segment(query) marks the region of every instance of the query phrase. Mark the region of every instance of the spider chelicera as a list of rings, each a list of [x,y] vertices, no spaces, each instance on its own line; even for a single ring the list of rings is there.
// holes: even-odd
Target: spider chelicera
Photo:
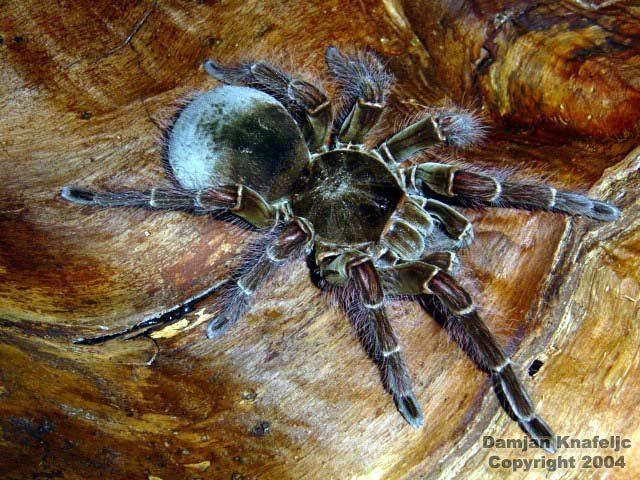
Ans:
[[[228,67],[207,60],[205,70],[224,85],[195,97],[177,115],[166,137],[165,149],[175,186],[141,191],[92,191],[67,185],[61,196],[76,203],[101,207],[137,206],[151,209],[182,210],[200,214],[225,212],[238,216],[263,233],[260,250],[248,254],[222,288],[227,292],[216,301],[216,314],[207,327],[207,336],[213,337],[245,314],[255,293],[278,267],[305,255],[321,285],[350,292],[350,311],[357,311],[356,327],[364,346],[381,371],[383,382],[405,420],[416,428],[423,423],[422,409],[414,394],[398,341],[385,310],[385,299],[396,297],[414,297],[423,304],[426,297],[436,298],[447,329],[481,369],[489,373],[503,407],[537,443],[554,452],[553,430],[535,413],[534,406],[510,360],[482,320],[470,296],[452,276],[456,251],[473,241],[472,224],[451,205],[514,207],[532,210],[548,210],[608,221],[618,218],[618,209],[606,203],[532,182],[505,181],[446,163],[408,163],[424,148],[441,145],[463,147],[479,140],[484,129],[473,114],[460,110],[432,110],[372,148],[365,148],[365,138],[381,117],[393,79],[375,54],[367,51],[348,56],[331,46],[326,52],[327,68],[339,91],[342,108],[334,115],[332,104],[322,89],[261,61]],[[77,341],[87,345],[154,329],[175,321],[218,288],[212,288],[168,311],[162,312],[121,332]]]

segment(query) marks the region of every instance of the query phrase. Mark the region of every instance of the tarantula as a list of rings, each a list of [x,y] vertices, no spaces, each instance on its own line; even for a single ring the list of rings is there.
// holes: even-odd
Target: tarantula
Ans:
[[[323,285],[348,290],[359,312],[357,326],[364,346],[379,367],[386,388],[404,419],[415,428],[423,423],[422,409],[412,390],[410,378],[384,304],[388,298],[405,297],[437,299],[448,330],[481,369],[489,373],[503,407],[538,444],[554,452],[554,436],[549,426],[539,417],[511,361],[485,325],[469,295],[452,276],[456,250],[468,246],[474,237],[471,222],[450,205],[493,206],[554,211],[608,221],[618,218],[618,209],[606,203],[541,184],[505,181],[446,163],[411,164],[408,160],[427,147],[441,145],[461,148],[479,140],[483,127],[474,115],[462,110],[429,110],[418,120],[370,148],[365,148],[365,139],[380,117],[394,79],[374,52],[366,51],[349,56],[330,46],[325,53],[329,73],[337,85],[342,107],[335,116],[331,102],[321,89],[262,61],[223,67],[210,59],[203,65],[207,73],[224,84],[192,99],[177,115],[166,136],[165,152],[176,187],[133,191],[92,191],[67,185],[61,196],[76,203],[101,207],[137,206],[151,209],[182,210],[200,214],[227,212],[244,220],[264,234],[260,252],[248,255],[225,285],[231,294],[219,297],[215,318],[207,325],[207,336],[212,337],[244,315],[256,290],[265,283],[274,270],[293,259],[305,256]],[[123,332],[77,341],[88,345],[175,321],[190,310],[195,301],[213,293],[214,287],[194,298],[145,320]]]

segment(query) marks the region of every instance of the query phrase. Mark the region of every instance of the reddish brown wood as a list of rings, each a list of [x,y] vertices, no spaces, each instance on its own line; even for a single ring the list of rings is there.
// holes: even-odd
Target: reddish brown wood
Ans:
[[[390,312],[425,413],[425,427],[415,431],[402,422],[342,313],[326,305],[300,262],[261,294],[246,320],[217,341],[204,339],[205,314],[195,312],[186,321],[156,334],[161,354],[147,367],[155,347],[146,339],[88,347],[72,345],[73,338],[125,326],[196,293],[225,276],[251,235],[225,223],[179,213],[93,210],[62,202],[57,193],[67,183],[107,187],[140,187],[167,181],[160,160],[162,127],[185,97],[215,85],[199,67],[208,56],[226,62],[249,58],[284,57],[285,63],[315,79],[323,76],[323,50],[327,45],[371,47],[387,56],[397,81],[382,136],[400,119],[426,105],[466,104],[484,113],[492,129],[485,146],[458,155],[475,164],[493,168],[514,167],[564,188],[582,189],[622,206],[622,219],[608,226],[541,213],[487,211],[473,214],[477,239],[464,258],[466,280],[490,325],[519,362],[521,375],[535,358],[545,362],[538,375],[525,381],[545,418],[561,433],[574,436],[613,435],[639,438],[638,306],[640,302],[638,203],[639,50],[640,10],[628,2],[430,1],[276,2],[55,1],[0,3],[0,192],[0,476],[4,478],[282,478],[507,478],[508,471],[487,471],[489,450],[480,448],[482,436],[519,437],[522,433],[499,408],[485,375],[477,370],[434,321],[412,304],[398,305]],[[640,476],[638,448],[626,452],[628,467],[615,478]],[[524,455],[503,449],[498,455],[513,458]]]

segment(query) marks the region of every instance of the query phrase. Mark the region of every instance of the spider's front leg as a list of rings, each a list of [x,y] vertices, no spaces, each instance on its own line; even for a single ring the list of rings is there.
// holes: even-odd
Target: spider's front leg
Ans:
[[[420,427],[423,422],[422,409],[412,390],[410,377],[401,355],[401,350],[386,313],[384,305],[384,294],[378,274],[371,259],[360,252],[351,251],[332,257],[326,257],[321,263],[321,270],[324,276],[333,283],[351,283],[358,294],[354,306],[356,311],[354,321],[358,336],[364,348],[379,368],[385,388],[392,396],[399,411],[408,423],[414,427]]]
[[[411,262],[380,270],[386,290],[394,294],[415,296],[434,295],[439,299],[447,316],[445,327],[454,339],[480,368],[490,374],[499,398],[508,414],[519,423],[524,430],[541,446],[551,452],[555,452],[554,435],[551,429],[535,412],[533,402],[515,372],[513,363],[503,350],[480,317],[470,296],[453,277],[433,266],[420,262]]]
[[[339,144],[350,145],[360,145],[364,143],[365,136],[376,124],[382,113],[388,92],[393,81],[393,76],[387,72],[379,58],[371,52],[362,51],[353,56],[344,55],[335,47],[329,47],[326,51],[326,59],[329,73],[339,85],[342,95],[343,110],[337,119],[337,140]]]
[[[604,221],[610,221],[619,217],[619,210],[608,203],[592,199],[573,192],[559,190],[548,185],[525,182],[502,181],[494,177],[459,168],[453,165],[436,163],[425,163],[402,170],[409,187],[426,193],[430,191],[469,206],[486,206],[509,207],[531,210],[545,210],[561,212],[571,215],[580,215]]]
[[[325,93],[317,87],[308,82],[293,78],[283,71],[265,62],[251,62],[230,66],[223,66],[212,60],[207,60],[204,64],[205,71],[214,78],[226,84],[250,87],[268,94],[280,101],[300,126],[310,151],[314,152],[322,150],[326,146],[333,118],[332,106]]]
[[[260,194],[248,187],[241,185],[221,185],[201,190],[171,189],[152,188],[148,191],[123,191],[119,192],[105,191],[95,191],[69,186],[63,188],[61,196],[67,200],[78,204],[102,207],[139,207],[157,210],[172,210],[193,211],[197,213],[207,213],[223,211],[228,211],[246,220],[254,226],[260,228],[271,228],[278,220],[278,211],[265,200]]]

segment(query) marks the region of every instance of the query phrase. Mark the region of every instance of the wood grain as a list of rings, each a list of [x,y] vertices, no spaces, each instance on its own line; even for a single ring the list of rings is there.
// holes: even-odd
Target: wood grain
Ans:
[[[83,348],[72,344],[74,338],[122,328],[194,294],[223,278],[253,234],[208,217],[126,210],[97,211],[62,202],[58,191],[67,183],[99,187],[139,187],[168,181],[160,161],[160,132],[181,100],[215,85],[199,67],[209,57],[225,62],[251,58],[276,58],[311,77],[323,80],[323,51],[327,45],[371,47],[385,55],[397,79],[382,135],[422,105],[461,103],[483,112],[492,129],[485,146],[457,154],[461,160],[492,169],[509,169],[608,200],[622,207],[622,219],[607,225],[545,213],[502,211],[472,212],[477,240],[464,256],[464,276],[490,325],[518,361],[523,376],[534,358],[545,362],[538,374],[525,380],[543,415],[559,434],[581,437],[620,435],[638,443],[640,265],[638,121],[640,117],[640,7],[627,2],[578,2],[386,0],[304,2],[60,0],[56,2],[0,2],[0,412],[0,477],[5,478],[249,479],[304,478],[524,478],[527,474],[488,469],[488,456],[537,458],[541,453],[482,449],[482,435],[519,439],[523,434],[499,407],[487,381],[433,320],[412,304],[396,304],[391,311],[425,414],[425,427],[415,431],[402,422],[344,316],[313,287],[302,261],[279,275],[241,324],[219,339],[206,341],[203,330],[206,316],[199,311],[156,336],[161,354],[148,366],[156,347],[149,338]],[[627,468],[615,471],[615,478],[638,478],[640,453],[626,450]],[[550,472],[547,478],[604,478],[606,471]]]

